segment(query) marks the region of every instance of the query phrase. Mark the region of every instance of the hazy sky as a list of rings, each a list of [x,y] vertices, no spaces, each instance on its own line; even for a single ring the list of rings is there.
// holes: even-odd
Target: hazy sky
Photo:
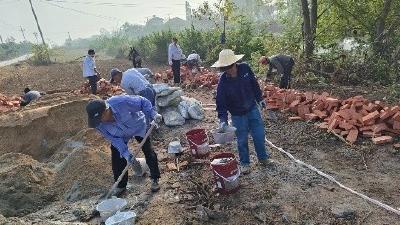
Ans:
[[[185,18],[185,0],[32,0],[35,9],[44,35],[48,42],[62,44],[68,36],[68,31],[73,39],[80,37],[88,37],[99,32],[102,27],[110,31],[120,26],[125,22],[140,24],[144,24],[147,18],[151,18],[153,14],[163,18],[174,17]],[[0,0],[0,34],[4,40],[11,35],[19,41],[24,40],[20,28],[21,25],[25,31],[25,35],[28,41],[36,42],[33,32],[37,32],[36,24],[30,8],[29,0]],[[206,0],[188,0],[193,9]],[[207,0],[214,3],[217,0]]]

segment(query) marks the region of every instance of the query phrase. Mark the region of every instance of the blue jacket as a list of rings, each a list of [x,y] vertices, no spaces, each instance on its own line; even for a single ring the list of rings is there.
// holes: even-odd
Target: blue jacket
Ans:
[[[102,135],[115,147],[117,148],[121,156],[125,158],[129,161],[132,159],[127,144],[130,138],[137,136],[144,137],[146,130],[146,117],[152,120],[157,113],[149,100],[143,97],[139,96],[119,95],[121,96],[114,96],[107,100],[106,102],[113,112],[114,122],[102,122],[97,128]]]
[[[259,86],[258,82],[254,74],[248,64],[241,63],[236,65],[238,70],[238,76],[234,78],[231,78],[227,76],[226,72],[222,73],[218,84],[217,91],[216,101],[218,116],[221,122],[227,122],[228,118],[227,110],[231,115],[236,116],[241,116],[246,114],[259,102],[263,100],[262,93]]]

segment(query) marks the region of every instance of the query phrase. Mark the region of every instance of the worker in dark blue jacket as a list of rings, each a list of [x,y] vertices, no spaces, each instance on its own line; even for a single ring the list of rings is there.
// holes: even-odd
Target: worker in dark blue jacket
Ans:
[[[266,149],[265,142],[265,134],[264,123],[261,114],[261,109],[266,107],[259,85],[254,74],[248,64],[242,63],[236,63],[245,55],[235,55],[233,51],[229,49],[223,49],[219,55],[219,59],[212,67],[219,68],[222,73],[218,84],[217,91],[216,102],[218,117],[220,120],[220,128],[223,129],[228,125],[228,111],[231,115],[233,125],[236,129],[237,142],[242,173],[247,175],[250,171],[250,162],[248,142],[248,137],[249,133],[252,135],[256,153],[260,163],[264,165],[269,166],[272,162]]]

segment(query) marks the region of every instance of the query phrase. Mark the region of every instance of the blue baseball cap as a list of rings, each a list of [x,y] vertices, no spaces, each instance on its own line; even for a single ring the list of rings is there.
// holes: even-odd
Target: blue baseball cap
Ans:
[[[106,104],[104,100],[92,100],[87,104],[86,109],[88,116],[88,124],[89,128],[95,128],[101,123],[101,119],[102,113],[107,109]]]

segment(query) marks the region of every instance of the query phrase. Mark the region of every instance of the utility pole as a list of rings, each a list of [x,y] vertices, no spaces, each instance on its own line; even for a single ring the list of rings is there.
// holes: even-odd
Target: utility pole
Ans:
[[[70,33],[69,31],[68,33],[69,39],[72,40]]]
[[[1,34],[0,36],[0,40],[2,44],[4,44]]]
[[[34,35],[36,40],[36,44],[38,44],[39,40],[38,42],[38,33],[37,32],[33,32],[33,36]]]
[[[20,26],[20,30],[24,39],[24,41],[26,41],[25,32],[24,34],[25,29],[22,28],[22,26]]]
[[[42,41],[43,45],[46,45],[43,35],[42,31],[39,24],[38,19],[32,4],[32,0],[29,0],[32,11],[33,14],[37,24],[38,30],[40,34]]]

